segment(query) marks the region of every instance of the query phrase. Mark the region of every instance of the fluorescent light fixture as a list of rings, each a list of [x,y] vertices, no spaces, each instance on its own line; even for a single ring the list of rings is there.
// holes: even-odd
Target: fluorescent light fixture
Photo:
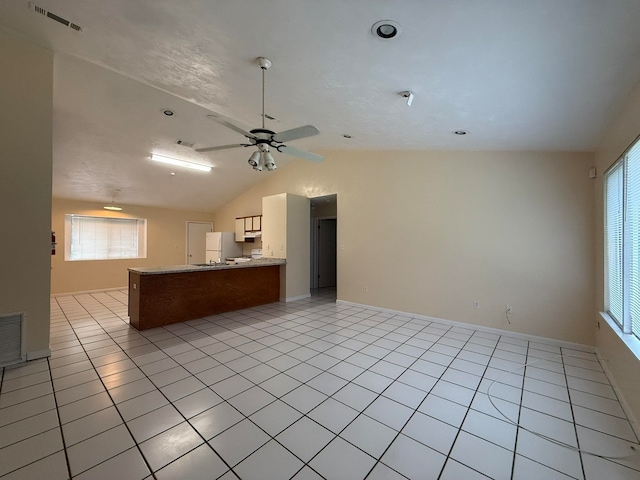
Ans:
[[[205,165],[190,162],[176,159],[156,154],[151,154],[151,160],[163,163],[179,166],[196,170],[208,172],[211,171],[212,167]]]

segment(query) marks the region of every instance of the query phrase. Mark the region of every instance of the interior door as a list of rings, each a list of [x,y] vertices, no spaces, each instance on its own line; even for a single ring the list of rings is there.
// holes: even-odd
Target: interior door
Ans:
[[[206,233],[213,231],[213,223],[209,222],[193,222],[189,221],[187,224],[187,239],[186,262],[188,264],[194,264],[205,263],[206,237]]]
[[[336,286],[337,241],[336,230],[337,223],[336,219],[320,219],[318,223],[318,286],[319,288]]]

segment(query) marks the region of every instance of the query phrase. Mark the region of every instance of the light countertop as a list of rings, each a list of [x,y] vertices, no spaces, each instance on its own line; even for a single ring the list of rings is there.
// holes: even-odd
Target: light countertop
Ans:
[[[190,272],[218,270],[246,268],[251,268],[269,266],[282,265],[286,264],[286,260],[281,258],[263,258],[259,259],[252,259],[249,261],[231,265],[213,265],[209,266],[185,265],[178,265],[151,267],[129,268],[128,271],[144,275]]]

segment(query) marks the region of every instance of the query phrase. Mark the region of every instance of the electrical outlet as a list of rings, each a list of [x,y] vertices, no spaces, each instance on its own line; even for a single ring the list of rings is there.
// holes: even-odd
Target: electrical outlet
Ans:
[[[475,300],[473,300],[473,304],[472,304],[474,309],[480,309],[480,305],[479,301]]]
[[[513,312],[513,307],[511,305],[507,304],[505,307],[505,310],[507,314],[512,314]]]
[[[364,286],[363,291],[365,292],[363,293],[368,293],[368,286]]]

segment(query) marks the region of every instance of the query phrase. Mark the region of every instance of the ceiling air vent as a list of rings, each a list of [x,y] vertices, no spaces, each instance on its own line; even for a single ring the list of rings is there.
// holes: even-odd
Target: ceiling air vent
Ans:
[[[57,22],[76,31],[80,32],[84,29],[80,26],[43,8],[31,2],[30,1],[29,5],[32,10],[37,13],[56,21]]]

